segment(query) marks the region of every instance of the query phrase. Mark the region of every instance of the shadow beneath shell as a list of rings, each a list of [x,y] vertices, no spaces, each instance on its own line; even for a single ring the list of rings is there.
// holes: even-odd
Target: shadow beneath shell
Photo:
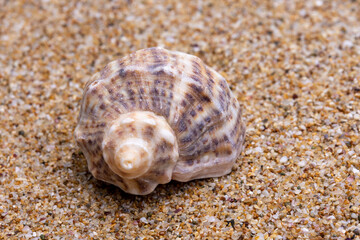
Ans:
[[[108,195],[112,196],[115,200],[128,200],[132,201],[141,200],[146,200],[150,202],[154,201],[158,202],[162,198],[166,199],[172,196],[177,196],[181,195],[189,189],[195,187],[190,185],[195,185],[197,181],[201,181],[203,180],[198,180],[187,182],[179,182],[173,180],[166,184],[161,184],[156,187],[154,191],[149,194],[145,195],[135,195],[127,193],[118,187],[109,183],[104,182],[100,180],[98,180],[91,176],[91,181],[93,185],[97,190],[96,192],[101,195]]]

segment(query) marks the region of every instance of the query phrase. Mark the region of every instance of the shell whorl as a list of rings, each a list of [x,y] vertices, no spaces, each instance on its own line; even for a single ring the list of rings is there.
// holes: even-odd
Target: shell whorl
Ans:
[[[151,48],[138,51],[119,60],[111,62],[100,72],[94,75],[85,87],[78,124],[75,133],[76,140],[82,149],[88,162],[89,169],[96,178],[115,184],[127,192],[138,194],[146,194],[150,192],[160,183],[166,183],[172,179],[180,181],[187,181],[198,178],[221,176],[230,172],[231,168],[242,149],[246,127],[242,124],[240,107],[236,99],[232,94],[224,78],[202,62],[199,58],[183,53],[170,51],[160,48]],[[142,130],[148,123],[144,123],[144,114],[155,119],[154,133],[152,141],[144,141],[144,136]],[[161,153],[153,148],[164,148],[160,142],[175,138],[176,146],[167,148]],[[136,134],[131,134],[125,126],[131,122],[128,115],[132,115],[131,119],[135,119],[133,123]],[[115,136],[121,129],[125,129],[117,141]],[[136,161],[141,154],[147,156],[141,161]],[[163,158],[160,165],[154,164],[158,158]],[[163,155],[173,156],[169,159],[164,159]],[[165,128],[168,133],[161,133]]]

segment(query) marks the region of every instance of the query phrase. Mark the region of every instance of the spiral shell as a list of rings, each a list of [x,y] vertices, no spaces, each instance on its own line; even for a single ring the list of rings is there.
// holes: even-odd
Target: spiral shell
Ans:
[[[87,160],[89,169],[95,178],[111,183],[132,194],[143,195],[152,192],[158,184],[165,184],[172,179],[183,182],[201,178],[216,177],[228,174],[243,148],[245,129],[239,104],[231,92],[224,78],[211,68],[207,66],[197,57],[179,52],[169,51],[162,48],[150,48],[137,51],[130,55],[110,63],[100,72],[95,74],[85,87],[78,124],[75,131],[75,137]]]

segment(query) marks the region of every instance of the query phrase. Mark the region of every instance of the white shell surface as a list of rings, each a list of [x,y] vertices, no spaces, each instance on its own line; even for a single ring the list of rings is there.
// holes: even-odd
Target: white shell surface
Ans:
[[[140,177],[127,184],[127,179],[116,174],[112,171],[104,160],[103,149],[104,132],[117,119],[122,115],[133,112],[152,112],[155,117],[148,119],[139,119],[132,122],[133,117],[121,119],[124,124],[130,123],[143,122],[154,129],[158,124],[158,117],[162,117],[169,127],[160,128],[153,137],[152,142],[161,142],[156,139],[163,139],[169,142],[173,142],[177,144],[178,157],[171,171],[171,179],[185,181],[200,178],[221,176],[230,172],[232,166],[242,150],[245,133],[245,127],[241,118],[241,110],[238,102],[231,92],[224,78],[205,64],[197,57],[183,53],[170,51],[160,48],[151,48],[138,51],[119,60],[111,62],[101,72],[94,75],[86,85],[78,125],[75,132],[75,136],[87,159],[90,171],[98,178],[121,187],[124,191],[136,194],[146,194],[154,189],[147,179]],[[154,182],[157,176],[152,176]],[[175,150],[168,148],[170,152]],[[154,157],[158,154],[153,152]]]

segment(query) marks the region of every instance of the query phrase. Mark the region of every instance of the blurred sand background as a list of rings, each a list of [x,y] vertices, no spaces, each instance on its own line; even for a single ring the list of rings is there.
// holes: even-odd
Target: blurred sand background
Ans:
[[[12,1],[0,0],[0,239],[300,239],[359,239],[360,223],[360,0],[272,1],[102,1]],[[247,126],[246,147],[230,175],[213,179],[198,180],[187,183],[172,182],[159,187],[150,195],[144,197],[132,196],[111,185],[95,180],[87,170],[86,161],[73,137],[83,87],[90,76],[110,62],[136,50],[155,46],[159,46],[196,55],[224,76],[242,105]]]

